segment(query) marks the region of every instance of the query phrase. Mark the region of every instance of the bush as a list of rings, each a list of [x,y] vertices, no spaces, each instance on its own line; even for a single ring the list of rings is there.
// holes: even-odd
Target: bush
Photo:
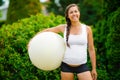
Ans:
[[[46,16],[41,14],[37,14],[36,16],[31,16],[30,18],[26,18],[18,21],[19,22],[14,23],[11,25],[3,25],[0,30],[0,78],[3,80],[60,80],[59,72],[59,68],[55,70],[47,72],[48,71],[43,71],[37,68],[32,65],[30,60],[29,59],[28,53],[27,51],[27,47],[26,47],[30,39],[38,32],[46,28],[52,27],[65,22],[64,18],[60,16],[56,16],[52,14],[50,16]]]
[[[107,23],[108,21],[108,25],[110,28],[110,33],[108,35],[106,44],[108,57],[109,63],[108,67],[109,69],[110,75],[114,77],[110,77],[113,79],[111,80],[120,80],[120,76],[119,78],[120,74],[120,68],[119,70],[120,64],[120,56],[119,58],[120,54],[120,48],[119,50],[120,42],[119,44],[120,37],[120,33],[119,35],[120,31],[119,27],[120,25],[120,21],[119,23],[120,17],[120,6],[117,10],[110,14]]]
[[[119,27],[120,23],[119,22],[120,18],[119,14],[120,16],[120,5],[119,7],[120,1],[110,0],[104,0],[103,3],[103,11],[102,9],[99,11],[103,13],[103,19],[96,23],[98,24],[95,25],[96,27],[95,33],[96,32],[95,36],[96,36],[95,38],[97,50],[98,55],[97,58],[97,63],[99,63],[98,69],[99,68],[101,68],[101,70],[106,70],[107,73],[109,77],[109,80],[118,80],[120,79],[119,75],[120,77],[120,68],[119,70],[120,65],[119,61],[120,59],[119,55],[120,51],[119,49],[120,43],[119,44],[120,37],[119,33],[120,31]],[[105,78],[104,80],[106,80]]]
[[[106,70],[99,69],[97,70],[98,76],[97,80],[110,80],[109,76],[108,78],[108,72],[107,74]]]

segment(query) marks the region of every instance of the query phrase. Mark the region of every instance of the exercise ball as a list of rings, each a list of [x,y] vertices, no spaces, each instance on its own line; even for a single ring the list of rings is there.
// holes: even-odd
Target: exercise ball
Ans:
[[[64,39],[58,34],[51,32],[42,32],[36,35],[29,41],[28,48],[29,57],[33,65],[42,70],[53,70],[59,67],[60,66],[64,56],[65,50],[65,46]]]

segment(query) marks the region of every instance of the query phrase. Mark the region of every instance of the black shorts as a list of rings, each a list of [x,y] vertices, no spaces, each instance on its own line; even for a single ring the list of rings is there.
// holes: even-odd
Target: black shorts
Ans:
[[[62,72],[66,72],[77,73],[77,74],[80,73],[87,71],[89,71],[89,69],[87,65],[88,64],[83,64],[79,66],[75,67],[73,67],[63,62],[62,62],[61,66],[61,70]]]

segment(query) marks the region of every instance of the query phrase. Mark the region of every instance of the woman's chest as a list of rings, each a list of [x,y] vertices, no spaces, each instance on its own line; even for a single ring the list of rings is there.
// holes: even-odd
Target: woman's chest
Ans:
[[[82,45],[87,44],[87,35],[79,34],[81,35],[74,35],[70,34],[69,37],[68,43],[71,45]]]

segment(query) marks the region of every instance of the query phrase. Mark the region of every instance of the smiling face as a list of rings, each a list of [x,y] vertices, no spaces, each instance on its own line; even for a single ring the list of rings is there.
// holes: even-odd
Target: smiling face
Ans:
[[[68,18],[69,18],[71,22],[79,21],[80,16],[80,12],[77,6],[73,6],[69,8],[68,13]]]

